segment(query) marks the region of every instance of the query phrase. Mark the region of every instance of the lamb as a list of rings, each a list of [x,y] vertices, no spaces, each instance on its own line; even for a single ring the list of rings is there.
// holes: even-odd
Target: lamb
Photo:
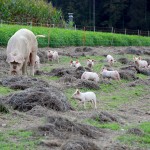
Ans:
[[[95,109],[97,109],[96,100],[96,94],[93,92],[86,92],[84,93],[80,92],[77,88],[76,92],[72,95],[72,99],[73,98],[80,100],[80,103],[83,103],[84,107],[84,110],[86,108],[85,103],[86,102],[87,102],[91,101],[94,106]]]
[[[115,60],[111,55],[107,55],[106,60],[107,58],[107,61],[111,67],[114,63],[115,61]]]
[[[120,80],[120,76],[118,72],[119,71],[114,70],[116,71],[109,71],[105,68],[103,68],[102,73],[101,73],[103,78],[110,78],[116,80],[120,81],[118,80]]]
[[[78,60],[74,61],[71,60],[70,62],[70,66],[73,67],[77,68],[81,66],[80,62]]]
[[[143,61],[141,57],[133,57],[133,59],[135,63],[138,67],[139,68],[148,68],[148,62],[144,60]]]
[[[94,66],[94,62],[96,61],[89,59],[87,61],[87,65],[90,69],[91,68]]]
[[[7,52],[7,57],[6,61],[10,64],[10,69],[9,74],[12,75],[27,75],[27,66],[29,61],[30,67],[30,74],[34,76],[34,69],[36,57],[38,47],[38,43],[36,38],[39,37],[46,37],[42,35],[39,35],[35,36],[32,31],[31,31],[27,29],[20,29],[10,38],[7,45],[7,49],[6,54]]]
[[[96,82],[99,82],[99,77],[97,73],[93,72],[88,72],[86,71],[82,74],[81,79],[90,80],[92,80]]]
[[[48,60],[49,61],[55,61],[56,60],[59,64],[59,56],[57,51],[48,50],[50,51],[47,52]]]

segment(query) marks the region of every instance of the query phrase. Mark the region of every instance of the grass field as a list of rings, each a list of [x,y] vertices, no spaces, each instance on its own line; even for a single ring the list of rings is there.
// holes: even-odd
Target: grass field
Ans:
[[[47,46],[54,47],[73,46],[120,46],[150,46],[150,39],[149,37],[145,37],[133,35],[127,35],[110,33],[94,32],[88,31],[72,30],[56,28],[38,27],[33,26],[17,25],[11,25],[1,24],[0,29],[0,46],[6,46],[9,39],[16,31],[22,28],[26,28],[33,31],[36,35],[39,34],[43,34],[47,37],[45,38],[40,38],[38,39],[40,48],[41,47],[49,47]],[[49,43],[48,41],[49,39]]]

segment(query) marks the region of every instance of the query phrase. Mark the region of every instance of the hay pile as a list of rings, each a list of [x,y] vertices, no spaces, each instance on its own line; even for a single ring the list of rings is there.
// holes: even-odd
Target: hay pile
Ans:
[[[104,134],[104,130],[102,130],[95,128],[95,127],[84,124],[79,124],[81,123],[74,122],[62,117],[56,116],[49,116],[47,120],[48,120],[48,123],[46,125],[42,126],[39,127],[38,130],[40,133],[40,134],[45,135],[46,132],[46,135],[53,135],[53,136],[65,139],[67,139],[74,135],[85,136],[89,138],[93,138],[94,139],[100,137]]]
[[[101,150],[97,145],[90,141],[83,138],[79,138],[77,139],[73,139],[69,140],[64,144],[62,145],[61,150]]]
[[[30,77],[20,76],[10,76],[6,78],[4,78],[1,80],[1,84],[4,86],[6,86],[12,89],[19,89],[23,90],[31,87],[37,87],[35,86],[42,87],[49,87],[49,84],[45,81],[38,79]]]
[[[65,111],[72,110],[72,108],[68,101],[67,100],[66,96],[58,89],[52,86],[50,87],[39,87],[29,88],[23,91],[18,92],[13,94],[6,98],[6,103],[13,107],[16,110],[23,111],[25,112],[30,110],[34,107],[38,105],[48,108],[58,111]]]

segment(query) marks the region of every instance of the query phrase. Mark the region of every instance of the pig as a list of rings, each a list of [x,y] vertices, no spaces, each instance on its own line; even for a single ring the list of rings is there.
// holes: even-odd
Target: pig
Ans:
[[[7,57],[6,61],[10,64],[10,70],[9,74],[12,75],[27,75],[27,69],[28,61],[30,64],[30,74],[34,76],[34,69],[36,57],[38,46],[37,37],[46,37],[43,35],[39,35],[35,36],[33,32],[27,29],[20,29],[10,38],[7,45],[7,49],[6,51]]]
[[[87,59],[87,65],[90,69],[91,68],[94,66],[94,62],[96,61],[89,59]]]
[[[115,60],[114,59],[111,55],[107,55],[106,59],[109,64],[109,66],[112,66],[114,64]]]
[[[48,50],[50,51],[47,52],[48,60],[49,61],[57,61],[59,64],[59,56],[57,51]]]
[[[70,66],[73,67],[77,68],[81,66],[80,62],[78,60],[74,61],[71,60],[70,62]]]
[[[141,57],[133,57],[134,62],[138,67],[139,68],[148,68],[148,62],[144,60],[143,61]]]
[[[40,59],[38,55],[36,55],[35,65],[37,68],[38,70],[40,67]]]
[[[96,100],[96,94],[93,92],[84,92],[86,93],[80,92],[77,88],[76,92],[72,95],[72,99],[73,98],[80,100],[80,103],[83,103],[84,107],[84,110],[86,108],[85,103],[86,102],[87,102],[91,101],[94,106],[95,109],[97,109]]]
[[[103,68],[102,73],[101,73],[103,78],[110,78],[116,80],[120,81],[118,80],[120,80],[120,76],[118,72],[119,71],[114,70],[116,71],[109,71],[105,68]]]
[[[99,77],[97,73],[93,72],[88,72],[86,71],[82,74],[81,79],[90,80],[92,80],[96,82],[99,82]]]

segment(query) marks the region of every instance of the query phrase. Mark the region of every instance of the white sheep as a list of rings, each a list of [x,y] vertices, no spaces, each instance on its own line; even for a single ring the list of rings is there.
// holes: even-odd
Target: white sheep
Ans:
[[[101,73],[103,78],[110,78],[116,80],[120,81],[118,80],[120,80],[120,76],[118,72],[119,71],[114,70],[116,71],[109,71],[105,68],[103,68],[102,73]]]
[[[133,57],[133,59],[136,65],[140,68],[148,68],[148,62],[144,60],[143,61],[141,57]]]
[[[96,82],[99,82],[99,77],[97,73],[93,72],[88,72],[86,71],[82,74],[81,79],[90,80],[92,80]]]
[[[80,100],[81,101],[79,102],[84,104],[84,110],[86,108],[85,103],[86,102],[87,102],[91,101],[94,106],[95,109],[97,109],[96,100],[96,94],[93,92],[84,92],[86,93],[80,92],[77,88],[76,92],[72,95],[72,99],[73,98]]]

